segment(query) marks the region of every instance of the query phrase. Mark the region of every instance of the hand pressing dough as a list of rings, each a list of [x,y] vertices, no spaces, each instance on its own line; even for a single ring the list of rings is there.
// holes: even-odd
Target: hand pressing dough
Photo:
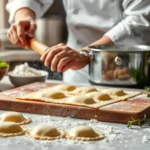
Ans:
[[[0,117],[0,121],[3,122],[13,122],[17,123],[21,125],[30,123],[31,121],[31,119],[29,118],[25,118],[21,113],[17,112],[5,112],[7,113],[3,113]]]
[[[60,130],[59,131],[56,127],[48,125],[40,125],[35,127],[34,127],[28,130],[26,133],[27,136],[33,138],[37,140],[53,140],[63,138],[65,134],[64,131]]]
[[[92,93],[87,93],[85,96],[93,98],[93,99],[98,102],[101,101],[105,101],[113,99],[108,95],[108,94],[100,92],[90,92]]]
[[[54,87],[53,88],[57,90],[68,92],[73,91],[78,87],[73,85],[61,84],[63,85],[57,85]]]
[[[18,124],[13,122],[0,122],[0,137],[6,137],[17,136],[25,134],[25,130],[21,128],[22,127]]]
[[[90,127],[85,125],[78,125],[80,126],[76,126],[69,130],[67,133],[66,137],[69,139],[77,140],[88,141],[92,141],[99,140],[104,138],[104,135],[101,133],[94,130]]]

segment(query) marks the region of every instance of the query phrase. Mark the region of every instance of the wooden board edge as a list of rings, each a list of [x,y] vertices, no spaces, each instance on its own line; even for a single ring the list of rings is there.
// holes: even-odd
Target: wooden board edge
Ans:
[[[141,117],[141,113],[137,114],[136,113],[128,114],[123,113],[119,112],[110,112],[105,110],[101,110],[90,108],[86,108],[82,109],[82,107],[68,106],[67,104],[67,108],[65,105],[63,106],[55,104],[43,105],[45,104],[40,103],[36,103],[36,108],[34,103],[23,102],[21,102],[25,104],[23,106],[20,102],[14,101],[5,101],[5,103],[2,102],[4,101],[0,101],[0,108],[1,110],[14,111],[28,113],[46,115],[59,116],[64,117],[68,117],[80,119],[89,119],[87,120],[94,119],[100,121],[118,123],[124,123],[126,124],[131,118],[131,116],[135,118]],[[83,114],[85,115],[80,115]],[[92,114],[91,112],[92,110]]]

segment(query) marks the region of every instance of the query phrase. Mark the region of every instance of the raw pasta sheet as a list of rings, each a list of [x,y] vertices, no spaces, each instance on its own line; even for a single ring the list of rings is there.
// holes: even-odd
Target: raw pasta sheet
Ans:
[[[81,92],[77,92],[79,93],[75,94],[76,92],[57,89],[57,85],[56,87],[52,87],[48,88],[22,96],[16,97],[16,99],[36,101],[41,101],[58,104],[76,105],[81,106],[89,107],[94,108],[98,108],[104,106],[121,101],[127,100],[127,99],[135,96],[140,94],[140,92],[131,91],[127,91],[123,90],[121,92],[125,93],[124,95],[120,95],[120,96],[115,95],[115,92],[119,91],[121,89],[102,89],[94,88],[97,90],[93,90],[93,87],[88,87],[92,89],[91,91],[86,89],[88,88],[86,86],[84,91],[84,87],[76,87],[76,89],[73,89],[79,91],[78,88],[80,88]],[[94,97],[90,98],[87,96],[86,95],[88,92],[93,93],[91,92],[96,92],[97,94],[104,93],[109,95],[111,99],[109,100],[99,100],[93,96]],[[85,93],[86,90],[87,93]],[[71,94],[74,93],[73,95]],[[80,94],[81,93],[81,96]],[[84,96],[83,94],[84,93]]]

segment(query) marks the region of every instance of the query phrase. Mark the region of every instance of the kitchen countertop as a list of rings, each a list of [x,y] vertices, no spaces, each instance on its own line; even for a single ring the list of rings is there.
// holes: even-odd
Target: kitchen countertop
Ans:
[[[128,129],[125,124],[110,123],[97,121],[95,120],[88,120],[74,119],[67,117],[60,117],[45,115],[40,115],[24,113],[23,114],[32,119],[32,123],[24,126],[26,128],[34,126],[41,124],[50,124],[60,128],[66,130],[76,125],[82,124],[86,125],[85,124],[97,129],[103,132],[105,136],[104,140],[96,141],[86,142],[67,140],[69,139],[63,139],[52,141],[38,141],[22,136],[7,138],[0,138],[0,149],[5,150],[43,150],[55,149],[60,150],[58,149],[65,150],[77,150],[75,149],[82,150],[80,149],[93,150],[97,149],[100,150],[109,150],[107,149],[116,150],[131,150],[129,149],[134,150],[134,149],[139,150],[149,150],[150,148],[150,127],[145,127],[141,128],[137,126],[133,126],[133,128],[132,129]],[[13,88],[14,87],[9,81],[7,76],[5,77],[4,77],[0,83],[0,87],[1,91],[2,91]],[[60,81],[48,80],[47,81],[47,82],[58,83],[60,83]],[[1,114],[6,111],[0,110],[0,114]]]
[[[16,50],[6,50],[0,51],[0,60],[2,60],[8,62],[13,62],[17,60],[18,61],[28,61],[33,60],[31,61],[36,61],[40,59],[40,55],[34,51],[32,50],[25,50],[20,49]]]

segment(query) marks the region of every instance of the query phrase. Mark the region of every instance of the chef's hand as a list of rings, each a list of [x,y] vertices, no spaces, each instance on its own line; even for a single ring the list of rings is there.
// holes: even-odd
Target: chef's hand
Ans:
[[[29,43],[27,42],[27,38],[29,37],[33,37],[33,36],[35,32],[37,27],[35,21],[35,16],[33,12],[29,9],[25,8],[21,9],[20,9],[16,12],[14,22],[10,27],[7,33],[7,36],[8,38],[11,42],[12,43],[26,49],[29,48]]]
[[[28,45],[27,38],[29,37],[33,37],[34,34],[36,29],[36,25],[34,20],[30,19],[25,19],[27,20],[21,20],[11,25],[7,33],[7,36],[11,42],[12,43],[23,48],[27,48],[25,49],[29,48],[29,43]]]
[[[84,56],[82,55],[77,51],[72,49],[66,45],[62,43],[61,43],[46,50],[41,57],[41,60],[44,61],[44,65],[47,66],[51,65],[51,70],[54,71],[57,69],[58,72],[64,72],[68,70],[69,69],[76,70],[80,69],[84,67],[88,64],[90,63],[90,58],[88,56]]]

